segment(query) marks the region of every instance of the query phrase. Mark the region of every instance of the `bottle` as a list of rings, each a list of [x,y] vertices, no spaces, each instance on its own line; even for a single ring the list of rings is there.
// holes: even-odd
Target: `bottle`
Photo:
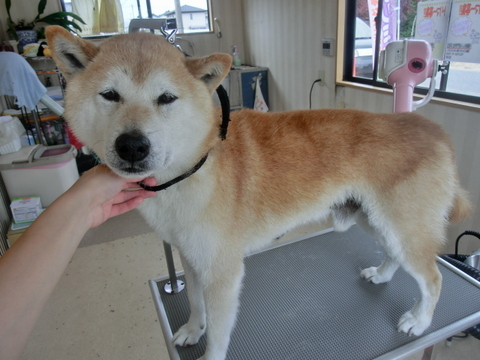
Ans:
[[[66,144],[70,144],[70,140],[68,132],[68,127],[66,123],[63,123],[62,130],[62,134],[64,139],[64,143]]]
[[[53,131],[55,139],[57,144],[65,144],[64,138],[61,131],[63,127],[58,121],[54,121],[53,124]]]
[[[239,54],[237,45],[233,45],[235,46],[232,46],[233,52],[232,56],[233,58],[233,65],[236,67],[243,65]]]
[[[56,140],[51,128],[51,126],[50,124],[46,124],[46,131],[45,138],[46,136],[47,145],[56,145]]]

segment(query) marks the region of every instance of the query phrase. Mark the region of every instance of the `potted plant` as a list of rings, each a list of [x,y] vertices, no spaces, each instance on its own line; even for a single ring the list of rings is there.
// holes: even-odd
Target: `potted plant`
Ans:
[[[74,13],[61,11],[57,12],[41,17],[45,9],[48,0],[40,0],[38,4],[38,14],[31,22],[27,22],[24,18],[15,22],[12,20],[10,12],[11,4],[11,0],[5,0],[5,5],[8,17],[7,19],[8,31],[11,36],[17,41],[19,42],[19,50],[20,52],[24,45],[37,42],[37,32],[35,29],[36,23],[45,23],[51,25],[59,25],[70,31],[77,33],[82,31],[81,27],[75,21],[85,24],[82,18],[75,14]],[[73,18],[68,20],[67,16]]]

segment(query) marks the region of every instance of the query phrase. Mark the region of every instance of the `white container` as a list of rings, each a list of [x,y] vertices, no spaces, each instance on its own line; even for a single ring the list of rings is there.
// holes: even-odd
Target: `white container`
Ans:
[[[18,152],[0,156],[0,172],[3,178],[10,199],[31,196],[40,196],[42,205],[46,207],[50,205],[53,201],[67,190],[78,180],[79,176],[75,160],[76,152],[75,147],[71,145],[60,145],[52,146],[34,145],[32,146],[22,147]]]
[[[28,197],[18,198],[12,199],[12,202],[10,206],[13,215],[13,219],[16,224],[27,223],[34,221],[42,212],[42,208],[41,201],[39,196]]]

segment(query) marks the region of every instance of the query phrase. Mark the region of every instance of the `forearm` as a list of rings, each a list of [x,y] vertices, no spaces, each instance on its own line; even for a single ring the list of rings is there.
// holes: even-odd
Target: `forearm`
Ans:
[[[45,210],[42,214],[2,258],[0,265],[0,359],[15,359],[19,357],[34,326],[43,308],[69,262],[78,245],[85,233],[90,227],[88,201],[82,199],[74,192],[65,194]]]

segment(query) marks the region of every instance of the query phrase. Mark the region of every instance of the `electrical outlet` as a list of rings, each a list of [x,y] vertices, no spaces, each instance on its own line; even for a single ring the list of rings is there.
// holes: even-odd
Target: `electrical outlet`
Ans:
[[[318,79],[322,80],[317,83],[321,86],[324,86],[325,84],[325,70],[318,70],[318,75],[317,79]]]

